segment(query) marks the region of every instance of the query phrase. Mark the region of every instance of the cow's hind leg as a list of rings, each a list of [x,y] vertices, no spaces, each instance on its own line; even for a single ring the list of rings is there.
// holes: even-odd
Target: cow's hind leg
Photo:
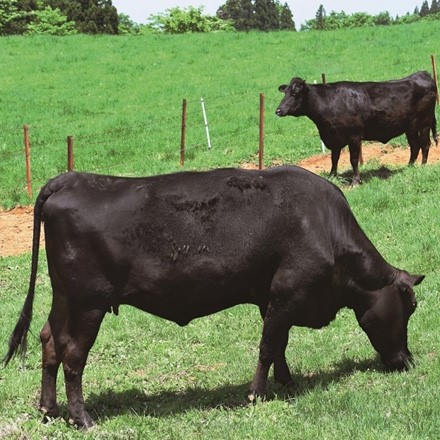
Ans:
[[[427,163],[430,146],[431,142],[430,137],[430,128],[428,127],[421,130],[419,136],[419,140],[422,152],[422,164],[426,164]]]
[[[60,337],[63,342],[63,354],[62,358],[68,406],[69,422],[79,428],[90,428],[94,423],[92,419],[85,409],[82,387],[82,377],[89,351],[95,341],[100,325],[105,314],[105,311],[99,310],[89,310],[71,309],[69,314],[68,321],[64,327]]]
[[[405,133],[410,147],[410,154],[409,165],[413,165],[417,159],[421,147],[420,145],[420,141],[419,136],[417,132],[410,131]]]
[[[40,334],[40,338],[42,346],[42,384],[39,408],[44,413],[44,422],[49,418],[55,418],[60,416],[60,414],[56,398],[56,388],[57,374],[60,364],[60,360],[56,354],[50,323],[48,321],[43,328]]]
[[[355,139],[350,141],[349,145],[350,161],[353,171],[353,176],[351,184],[352,187],[359,185],[361,181],[359,170],[359,162],[361,151],[361,139]]]

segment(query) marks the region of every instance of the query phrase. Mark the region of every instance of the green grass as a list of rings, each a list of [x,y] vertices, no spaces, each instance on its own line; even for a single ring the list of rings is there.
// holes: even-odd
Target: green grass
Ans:
[[[346,193],[360,224],[388,261],[413,273],[423,273],[427,278],[416,289],[419,305],[409,324],[409,344],[416,360],[416,367],[408,372],[388,374],[384,372],[366,336],[359,327],[351,310],[342,310],[331,325],[321,330],[292,328],[287,356],[294,378],[294,386],[288,390],[280,388],[269,381],[269,401],[248,407],[245,397],[255,370],[261,326],[258,310],[252,306],[240,306],[193,322],[184,328],[128,307],[121,308],[119,316],[107,315],[90,355],[84,379],[87,406],[99,425],[86,435],[74,431],[61,419],[44,426],[36,409],[40,387],[40,350],[38,334],[47,317],[50,305],[50,287],[44,259],[41,263],[28,355],[23,365],[18,359],[0,372],[0,434],[9,433],[9,438],[232,438],[273,438],[312,439],[320,438],[411,439],[435,438],[440,428],[440,408],[437,404],[440,369],[438,361],[440,344],[438,311],[440,306],[438,287],[440,280],[439,260],[440,214],[437,200],[440,166],[416,167],[395,170],[387,180],[372,178],[358,188]],[[29,255],[0,259],[0,300],[5,318],[0,330],[0,340],[7,341],[24,299],[29,272]],[[59,396],[64,415],[66,401],[61,374],[59,385]]]
[[[0,55],[2,67],[2,92],[0,98],[0,205],[6,207],[29,203],[25,189],[22,125],[28,123],[30,130],[33,187],[35,192],[50,178],[66,169],[66,136],[74,136],[76,169],[123,175],[145,175],[180,170],[179,159],[182,99],[188,99],[186,169],[203,169],[221,166],[236,166],[243,162],[255,161],[258,147],[259,92],[266,94],[265,137],[267,165],[276,160],[292,163],[322,150],[316,128],[307,118],[275,118],[274,111],[281,98],[278,86],[289,81],[292,76],[301,76],[310,82],[319,81],[323,72],[329,81],[346,79],[359,80],[382,80],[401,77],[418,70],[431,70],[430,55],[440,52],[439,21],[411,25],[324,32],[175,35],[139,37],[87,36],[57,37],[10,37],[0,39]],[[200,103],[201,96],[205,99],[213,148],[208,152]],[[406,139],[400,138],[393,142],[406,144]]]
[[[241,306],[193,322],[183,328],[128,307],[121,307],[119,316],[107,315],[90,355],[84,378],[86,405],[98,424],[90,433],[78,433],[59,419],[43,426],[37,407],[40,389],[40,350],[38,335],[51,307],[50,283],[43,256],[40,266],[27,360],[15,360],[5,369],[0,369],[0,438],[23,439],[60,438],[261,439],[436,439],[440,430],[440,407],[438,403],[440,327],[439,313],[440,249],[439,166],[392,168],[385,179],[374,164],[363,170],[364,185],[345,193],[360,224],[385,258],[396,266],[427,277],[415,290],[420,304],[409,325],[409,345],[417,362],[416,368],[401,374],[385,374],[368,340],[349,310],[342,310],[333,324],[321,330],[292,328],[287,358],[295,380],[291,389],[278,388],[270,379],[268,401],[250,407],[246,402],[247,389],[255,371],[262,326],[257,307]],[[0,100],[0,201],[4,207],[28,203],[24,190],[21,126],[26,122],[30,127],[35,188],[65,168],[65,136],[75,135],[76,169],[134,176],[179,170],[180,108],[182,98],[188,98],[188,169],[203,169],[254,160],[258,144],[258,93],[267,94],[266,133],[267,161],[281,160],[290,164],[321,150],[315,126],[304,118],[277,119],[271,115],[279,100],[277,86],[297,74],[312,82],[325,72],[329,81],[347,78],[359,80],[396,78],[421,69],[430,70],[430,53],[439,53],[438,24],[434,22],[407,26],[322,33],[222,34],[135,38],[131,37],[0,38],[3,84]],[[29,275],[30,255],[0,259],[0,305],[3,317],[0,332],[3,353],[25,297]],[[206,102],[213,143],[213,150],[207,152],[199,100],[203,96]],[[62,374],[58,386],[62,412],[67,412]]]

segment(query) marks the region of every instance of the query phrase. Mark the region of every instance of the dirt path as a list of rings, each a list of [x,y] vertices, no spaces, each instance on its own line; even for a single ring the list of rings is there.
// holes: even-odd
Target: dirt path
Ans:
[[[33,207],[18,207],[8,211],[0,211],[0,257],[13,256],[31,251],[33,219]],[[368,162],[375,159],[380,165],[406,165],[409,159],[409,148],[394,148],[388,145],[378,144],[368,144],[363,149],[364,162]],[[298,163],[298,165],[315,173],[328,172],[331,167],[331,163],[330,154],[320,154],[306,159]],[[343,149],[339,163],[339,172],[350,168],[348,149]],[[440,147],[431,146],[428,163],[434,163],[440,161]],[[254,164],[248,164],[247,168],[255,168]]]

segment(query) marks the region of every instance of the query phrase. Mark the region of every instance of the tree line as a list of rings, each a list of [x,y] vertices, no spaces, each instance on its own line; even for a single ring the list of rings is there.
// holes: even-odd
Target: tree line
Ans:
[[[0,35],[33,34],[67,35],[77,33],[97,34],[101,33],[110,34],[184,33],[192,32],[249,31],[271,31],[282,30],[297,31],[293,15],[287,3],[283,3],[279,0],[227,0],[219,8],[214,16],[204,14],[203,7],[171,8],[162,13],[149,16],[146,24],[139,24],[132,21],[127,15],[118,13],[111,0],[0,0]],[[414,22],[423,19],[440,19],[440,0],[424,0],[420,7],[416,6],[413,13],[394,18],[386,11],[373,16],[363,12],[351,14],[332,11],[328,14],[321,3],[314,17],[301,26],[300,31],[323,30],[369,26],[388,25]]]
[[[0,35],[29,34],[41,33],[39,34],[64,35],[79,33],[99,34],[97,33],[118,34],[119,19],[117,10],[112,4],[112,0],[0,0]]]
[[[425,0],[422,4],[420,8],[420,9],[416,6],[415,11],[414,9],[414,14],[418,15],[421,17],[426,17],[430,15],[434,15],[438,13],[440,13],[440,0],[432,0],[430,7],[429,4],[427,0]]]
[[[314,17],[301,26],[301,31],[314,30],[329,30],[345,28],[352,28],[356,27],[401,24],[412,23],[424,19],[440,19],[440,0],[432,0],[431,5],[425,0],[419,9],[416,5],[413,13],[408,13],[402,16],[391,17],[388,11],[381,12],[377,15],[370,15],[363,12],[359,12],[352,14],[347,14],[343,11],[339,12],[332,11],[327,15],[324,7],[321,3]]]

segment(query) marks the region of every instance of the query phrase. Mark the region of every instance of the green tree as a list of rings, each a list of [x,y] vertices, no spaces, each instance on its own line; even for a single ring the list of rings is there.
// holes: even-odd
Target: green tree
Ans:
[[[140,32],[141,25],[138,24],[131,20],[129,16],[125,14],[121,13],[118,16],[118,32],[120,35],[135,34],[139,34]]]
[[[374,23],[373,21],[373,17],[366,13],[360,12],[356,12],[358,13],[351,14],[349,17],[346,28],[347,27],[352,28],[370,26]]]
[[[217,16],[222,19],[231,20],[236,30],[241,31],[248,31],[252,29],[267,31],[280,29],[291,30],[296,30],[292,13],[287,3],[282,5],[279,0],[227,0],[225,4],[221,5],[217,12]]]
[[[376,16],[372,16],[364,12],[360,12],[348,15],[343,11],[339,12],[331,11],[330,15],[326,15],[324,10],[320,8],[316,14],[316,18],[307,21],[306,24],[301,26],[301,30],[332,30],[344,28],[350,28],[380,25],[387,25],[392,23],[392,20],[388,12],[383,12]]]
[[[33,0],[0,0],[0,35],[23,34],[26,30],[28,25],[31,21],[35,11],[37,8],[37,3]]]
[[[118,16],[116,8],[112,4],[112,0],[43,0],[54,9],[59,8],[62,13],[66,15],[69,21],[74,21],[79,32],[95,34],[99,33],[118,34]]]
[[[203,5],[197,8],[190,6],[191,7],[182,9],[178,7],[168,9],[165,13],[149,16],[149,27],[161,32],[176,34],[188,33],[205,32],[226,31],[234,29],[231,22],[215,17],[207,16],[203,14]]]
[[[69,35],[77,33],[74,21],[68,21],[66,16],[62,14],[59,9],[53,9],[47,5],[44,9],[36,11],[32,21],[28,26],[26,32],[28,34],[36,34],[59,35],[57,36],[65,35]]]
[[[240,31],[249,31],[252,27],[253,23],[253,19],[254,9],[252,0],[240,0],[240,15],[238,20],[236,29]]]
[[[293,15],[287,3],[285,3],[281,8],[280,16],[279,21],[279,28],[282,30],[289,30],[296,31],[295,24],[293,20]]]
[[[396,19],[392,22],[395,24],[408,24],[413,23],[420,20],[420,16],[418,13],[414,12],[413,14],[408,13],[400,17],[396,17]]]
[[[252,28],[253,24],[252,22],[253,18],[253,5],[252,0],[227,0],[225,4],[219,7],[216,14],[220,19],[232,21],[236,30],[241,31],[248,31]]]
[[[0,35],[5,35],[9,34],[10,27],[12,18],[18,12],[15,1],[5,0],[0,0]]]
[[[430,9],[430,14],[435,14],[439,12],[440,12],[440,1],[434,0],[432,0],[432,1]]]
[[[375,25],[389,25],[393,22],[392,21],[391,17],[388,11],[386,11],[378,14],[377,16],[373,17],[373,21]]]
[[[313,29],[320,30],[324,29],[329,30],[342,29],[340,28],[350,27],[349,21],[351,17],[343,11],[337,12],[333,11],[327,16],[324,10],[324,18],[321,25],[319,25],[318,18],[314,20],[314,25]]]
[[[426,17],[430,13],[430,9],[427,0],[425,0],[422,5],[420,11],[419,15],[422,17]]]
[[[315,16],[316,24],[316,29],[319,30],[323,30],[326,28],[325,24],[326,16],[326,12],[322,4],[321,4],[318,9]]]
[[[279,17],[277,8],[274,0],[255,0],[254,6],[254,10],[253,27],[262,31],[268,31],[272,30],[279,29]]]

